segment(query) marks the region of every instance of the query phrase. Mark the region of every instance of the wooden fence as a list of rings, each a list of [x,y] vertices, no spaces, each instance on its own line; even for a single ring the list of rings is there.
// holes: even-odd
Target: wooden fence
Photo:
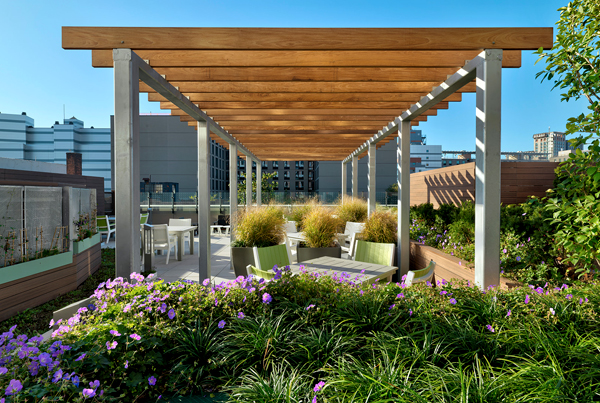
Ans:
[[[467,200],[475,201],[475,162],[417,173],[410,174],[410,204],[415,205],[426,203],[432,203],[436,208],[441,204],[447,204],[452,203],[457,205]],[[552,188],[555,177],[554,169],[558,166],[558,162],[530,162],[502,161],[501,166],[501,204],[515,204],[525,202],[529,196],[536,196],[541,197],[546,195],[546,190]]]

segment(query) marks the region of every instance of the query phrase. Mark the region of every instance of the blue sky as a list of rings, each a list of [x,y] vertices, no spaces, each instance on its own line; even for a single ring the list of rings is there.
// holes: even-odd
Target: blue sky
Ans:
[[[0,112],[18,114],[24,111],[35,120],[36,127],[46,127],[63,118],[63,103],[68,117],[75,116],[85,122],[86,126],[107,127],[114,109],[112,69],[91,68],[91,51],[63,50],[61,46],[61,26],[78,26],[287,27],[554,27],[559,18],[558,8],[565,5],[568,0],[442,1],[316,1],[312,0],[294,1],[179,1],[175,2],[112,0],[94,1],[5,1],[0,6],[2,17],[0,28]],[[552,83],[535,80],[535,74],[544,68],[543,64],[534,65],[537,58],[531,51],[523,51],[521,68],[503,70],[502,119],[502,151],[532,150],[533,146],[532,134],[548,130],[564,130],[567,118],[585,112],[585,101],[560,102],[560,90],[551,91]],[[420,125],[430,144],[441,144],[444,149],[475,149],[475,94],[465,94],[461,103],[452,103],[450,108]],[[156,103],[148,103],[143,93],[140,104],[140,112],[161,112]]]

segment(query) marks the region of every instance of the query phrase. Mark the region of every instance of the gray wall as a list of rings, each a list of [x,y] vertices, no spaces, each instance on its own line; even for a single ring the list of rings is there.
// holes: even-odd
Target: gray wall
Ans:
[[[376,163],[376,192],[384,192],[389,186],[397,181],[396,168],[396,158],[397,146],[396,141],[391,141],[377,150]],[[318,190],[320,193],[327,192],[340,192],[341,188],[341,161],[320,161],[318,165]],[[359,160],[358,169],[358,192],[368,192],[368,157],[364,157]],[[347,194],[351,193],[352,187],[352,163],[347,163]]]

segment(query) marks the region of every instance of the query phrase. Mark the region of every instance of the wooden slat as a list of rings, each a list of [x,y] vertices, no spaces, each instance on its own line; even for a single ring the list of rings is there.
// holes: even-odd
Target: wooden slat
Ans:
[[[193,49],[322,50],[347,50],[360,49],[383,50],[444,50],[497,48],[502,49],[535,50],[540,47],[551,48],[553,41],[553,32],[551,28],[169,28],[147,27],[62,27],[62,45],[64,49],[112,49],[119,48],[142,49]]]
[[[396,93],[400,92],[415,93],[428,93],[441,82],[264,82],[254,81],[240,82],[224,81],[202,82],[176,81],[170,83],[184,93],[229,93],[250,92],[263,93],[267,92],[276,93],[288,92],[295,93],[308,93],[312,92],[321,93],[367,93],[371,92],[380,93]],[[475,82],[471,82],[457,92],[476,92]],[[151,92],[151,87],[141,81],[140,92]]]
[[[275,116],[282,115],[362,115],[366,114],[371,115],[399,116],[404,110],[398,108],[394,109],[358,109],[354,108],[334,109],[280,109],[282,108],[274,109],[215,109],[209,108],[204,111],[210,116],[223,115],[271,115]],[[432,107],[431,110],[444,109],[450,108],[447,102],[443,102]],[[175,108],[164,108],[173,110]]]
[[[246,50],[234,51],[210,50],[206,51],[156,50],[135,49],[136,54],[148,61],[153,68],[166,67],[297,67],[419,67],[434,68],[451,67],[457,69],[465,65],[466,61],[471,60],[479,54],[480,50],[447,51],[443,50],[421,51],[296,51],[292,50],[276,51],[262,51]],[[112,50],[92,50],[92,67],[113,68]],[[516,68],[521,67],[521,50],[504,50],[502,64],[503,68]]]
[[[275,102],[316,102],[389,102],[393,101],[398,102],[413,102],[428,94],[424,93],[183,93],[183,95],[188,96],[190,101],[195,102],[256,102],[260,101]],[[162,102],[167,101],[160,94],[153,92],[148,92],[148,101],[155,102]],[[455,93],[448,97],[445,101],[462,101],[462,93]]]
[[[206,111],[210,109],[242,109],[246,110],[259,109],[313,109],[318,108],[322,110],[327,109],[342,109],[346,107],[349,109],[394,109],[403,111],[409,108],[413,104],[406,102],[348,102],[344,103],[340,102],[256,102],[252,103],[238,102],[207,103],[197,103],[200,109]],[[176,107],[173,103],[167,102],[160,102],[160,109],[175,109]],[[448,102],[443,101],[438,104],[438,109],[444,108],[448,108]]]

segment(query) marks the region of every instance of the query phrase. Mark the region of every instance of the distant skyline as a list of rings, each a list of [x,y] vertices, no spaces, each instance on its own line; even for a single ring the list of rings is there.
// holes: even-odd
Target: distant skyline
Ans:
[[[181,1],[173,4],[154,1],[107,1],[91,3],[68,1],[54,2],[25,0],[17,2],[6,2],[2,6],[3,22],[0,26],[0,47],[4,53],[0,60],[0,112],[15,114],[25,113],[35,119],[35,127],[49,127],[57,120],[62,122],[64,104],[67,119],[73,116],[85,122],[86,127],[109,127],[114,108],[113,70],[91,68],[91,51],[62,50],[61,26],[70,26],[277,27],[554,27],[559,17],[558,8],[566,5],[567,1],[546,0],[489,2],[464,1],[459,3],[444,1],[417,2],[379,1],[263,1],[248,2],[240,1]],[[533,149],[533,134],[548,131],[564,131],[567,119],[586,111],[586,101],[560,102],[560,89],[551,90],[554,83],[537,80],[534,75],[545,68],[543,62],[534,65],[537,58],[532,51],[522,51],[522,68],[502,70],[502,151],[524,151]],[[427,144],[441,144],[443,149],[475,150],[475,94],[464,94],[461,103],[451,103],[450,108],[418,126],[427,136]],[[148,103],[146,94],[140,94],[140,113],[161,113],[158,103]]]

